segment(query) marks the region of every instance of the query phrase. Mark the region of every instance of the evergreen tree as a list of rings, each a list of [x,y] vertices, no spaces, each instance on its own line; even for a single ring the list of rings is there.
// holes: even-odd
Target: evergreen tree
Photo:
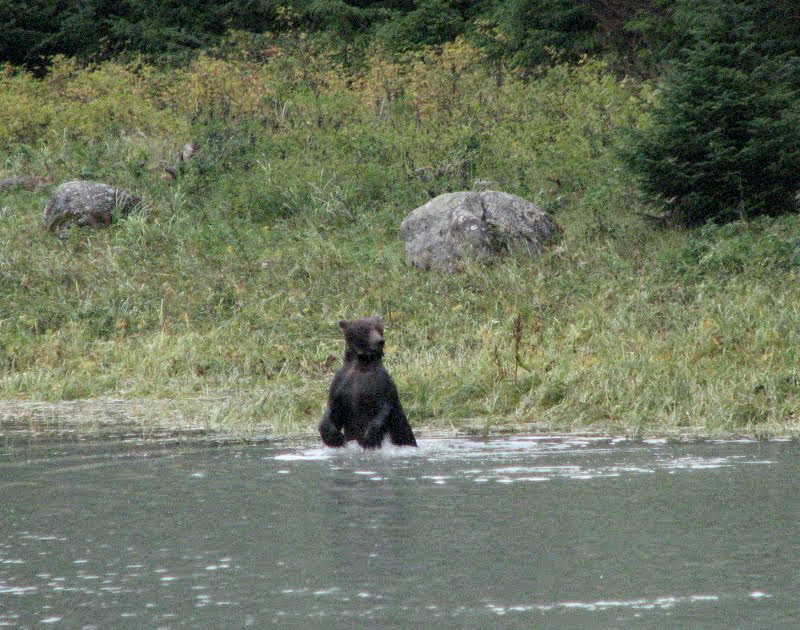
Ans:
[[[684,5],[679,17],[691,31],[692,42],[666,78],[660,102],[652,114],[653,123],[650,129],[636,136],[626,153],[627,162],[639,176],[643,191],[665,204],[676,222],[687,225],[767,214],[776,214],[795,209],[797,192],[800,187],[800,107],[797,100],[800,83],[800,60],[790,46],[781,46],[763,30],[768,23],[758,21],[763,17],[764,0],[733,3],[723,0],[705,0],[699,13],[695,2],[690,13]]]
[[[442,44],[453,39],[464,31],[465,27],[463,16],[454,3],[448,0],[418,0],[414,9],[385,24],[378,32],[378,38],[391,50],[400,52],[426,46]]]
[[[555,56],[562,55],[568,60],[577,60],[581,55],[597,51],[596,28],[597,24],[590,11],[587,2],[576,2],[572,0],[506,0],[498,3],[488,18],[495,31],[492,37],[483,43],[492,58],[508,60],[514,67],[531,70],[542,64],[550,64]]]

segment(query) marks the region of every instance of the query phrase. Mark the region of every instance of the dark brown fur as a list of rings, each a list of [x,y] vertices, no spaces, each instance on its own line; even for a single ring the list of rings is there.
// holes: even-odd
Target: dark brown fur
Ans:
[[[414,434],[403,411],[395,385],[382,363],[384,342],[382,322],[378,316],[364,319],[339,322],[346,344],[343,366],[336,372],[329,391],[328,406],[318,428],[324,444],[333,447],[343,446],[347,441],[356,440],[363,448],[379,448],[388,433],[392,444],[399,445],[417,446]]]

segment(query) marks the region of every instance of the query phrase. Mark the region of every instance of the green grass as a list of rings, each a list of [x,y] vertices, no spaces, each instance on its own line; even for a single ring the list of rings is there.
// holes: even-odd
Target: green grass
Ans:
[[[283,435],[313,431],[324,405],[327,386],[343,352],[336,320],[381,313],[387,325],[387,364],[414,427],[492,429],[532,425],[553,430],[594,430],[640,434],[793,434],[798,432],[800,319],[800,221],[794,216],[692,231],[659,231],[637,217],[644,208],[614,154],[625,127],[643,121],[641,99],[649,89],[615,80],[600,66],[557,67],[542,79],[528,83],[509,77],[498,87],[479,66],[464,72],[458,99],[421,81],[444,71],[431,59],[404,80],[406,95],[372,105],[369,83],[349,88],[333,81],[318,95],[285,80],[271,97],[286,105],[260,117],[235,115],[191,116],[151,86],[161,117],[178,116],[203,148],[176,182],[166,182],[155,165],[185,140],[155,127],[145,133],[88,123],[89,135],[45,127],[39,136],[8,142],[3,164],[8,173],[52,171],[57,182],[83,176],[129,187],[147,200],[141,211],[103,231],[74,231],[63,242],[41,230],[40,217],[48,190],[7,192],[0,201],[0,399],[57,401],[102,397],[215,401],[190,411],[207,424],[242,433],[260,431]],[[477,177],[496,181],[496,188],[533,199],[551,211],[565,231],[562,243],[537,260],[515,258],[451,275],[420,272],[405,264],[399,226],[403,217],[434,194],[470,187]]]

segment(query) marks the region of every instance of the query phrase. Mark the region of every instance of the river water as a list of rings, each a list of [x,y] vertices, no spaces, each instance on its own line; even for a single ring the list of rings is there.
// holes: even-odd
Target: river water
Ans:
[[[342,628],[361,627],[440,628],[789,628],[800,623],[800,445],[794,442],[728,442],[674,443],[538,436],[482,440],[422,438],[419,449],[388,448],[377,452],[282,446],[162,446],[138,442],[0,445],[0,628],[229,628],[252,627]]]

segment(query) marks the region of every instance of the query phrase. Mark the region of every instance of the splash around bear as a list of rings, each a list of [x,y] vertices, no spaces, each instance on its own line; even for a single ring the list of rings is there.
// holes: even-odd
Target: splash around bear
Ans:
[[[331,447],[339,447],[354,439],[363,447],[368,449],[381,447],[384,438],[387,434],[394,445],[416,446],[415,437],[402,408],[395,384],[382,363],[384,343],[383,324],[378,316],[368,318],[338,322],[345,338],[344,365],[336,372],[329,391],[327,408],[319,426],[319,432],[324,443]]]

